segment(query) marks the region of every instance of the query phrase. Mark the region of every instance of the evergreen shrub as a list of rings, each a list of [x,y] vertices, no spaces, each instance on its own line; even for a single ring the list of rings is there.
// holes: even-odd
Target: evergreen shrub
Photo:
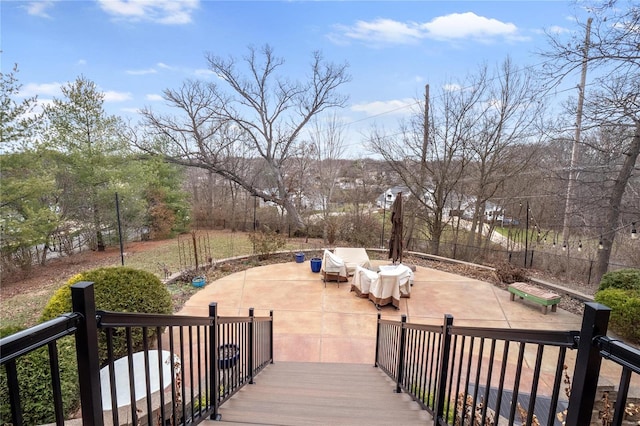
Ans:
[[[602,278],[599,286],[599,290],[604,290],[608,288],[615,288],[625,290],[640,290],[640,269],[632,269],[623,269],[606,273]]]
[[[19,385],[20,401],[23,414],[23,423],[29,425],[51,423],[55,422],[55,416],[50,368],[48,350],[46,346],[21,356],[16,361],[16,367]],[[67,336],[57,341],[57,348],[64,417],[67,418],[79,409],[79,386],[77,376],[77,369],[74,340],[73,336]],[[5,368],[0,368],[0,425],[11,424],[11,410],[6,372]],[[0,337],[6,337],[21,330],[14,327],[0,328]]]
[[[636,345],[640,344],[640,290],[628,290],[610,287],[603,290],[599,290],[594,297],[595,301],[611,308],[611,312],[609,324],[609,328],[614,332],[631,343]]]
[[[159,278],[150,272],[124,267],[106,267],[88,271],[75,275],[62,287],[56,291],[47,304],[41,318],[44,321],[71,311],[71,286],[81,281],[94,282],[96,310],[132,313],[149,313],[172,314],[172,302],[171,295]],[[127,345],[125,329],[114,329],[113,334],[113,352],[116,359],[127,354]],[[143,349],[143,338],[141,328],[133,328],[131,334],[133,352]],[[99,333],[99,353],[101,366],[107,359],[106,337],[104,333]],[[149,342],[153,342],[156,337],[156,328],[150,328],[147,333]]]

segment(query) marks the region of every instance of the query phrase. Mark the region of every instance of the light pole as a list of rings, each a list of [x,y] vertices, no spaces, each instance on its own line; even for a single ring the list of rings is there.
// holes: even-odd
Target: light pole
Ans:
[[[383,219],[382,228],[381,241],[381,245],[380,243],[381,248],[384,248],[384,235],[385,231],[386,213],[386,209],[387,199],[391,199],[392,198],[392,194],[385,191],[385,195],[383,199]]]
[[[529,219],[529,203],[527,200],[526,205],[526,222],[525,239],[525,243],[524,264],[525,269],[527,266],[527,259],[528,243],[528,239]]]

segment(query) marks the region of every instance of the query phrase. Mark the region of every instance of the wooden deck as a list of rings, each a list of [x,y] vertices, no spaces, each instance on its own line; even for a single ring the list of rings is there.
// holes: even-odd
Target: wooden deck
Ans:
[[[432,418],[427,412],[422,410],[407,394],[395,394],[393,382],[381,371],[371,365],[322,363],[279,362],[269,366],[255,378],[255,384],[246,386],[220,408],[221,422],[206,421],[201,424],[212,426],[222,424],[249,425],[387,425],[393,424],[412,425],[423,425]]]

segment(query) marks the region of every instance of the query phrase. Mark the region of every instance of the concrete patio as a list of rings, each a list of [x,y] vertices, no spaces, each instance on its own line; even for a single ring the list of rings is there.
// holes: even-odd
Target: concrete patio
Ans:
[[[562,309],[543,315],[539,306],[524,301],[510,301],[509,293],[486,282],[423,267],[417,267],[410,298],[402,298],[399,311],[388,305],[379,310],[369,300],[357,297],[350,289],[352,278],[346,283],[327,282],[326,288],[320,275],[311,271],[309,261],[299,263],[293,262],[258,267],[232,274],[208,284],[185,304],[180,314],[207,316],[209,302],[217,302],[220,316],[247,315],[249,308],[254,307],[256,316],[268,316],[270,310],[274,310],[274,361],[325,362],[373,364],[375,355],[376,319],[379,311],[385,319],[398,319],[406,313],[408,323],[441,324],[446,313],[454,315],[454,325],[500,328],[514,328],[558,330],[580,330],[581,318]],[[372,261],[373,265],[388,264],[384,261]]]

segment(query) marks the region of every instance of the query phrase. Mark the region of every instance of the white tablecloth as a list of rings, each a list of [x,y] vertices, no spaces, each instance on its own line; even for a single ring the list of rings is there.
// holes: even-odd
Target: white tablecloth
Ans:
[[[383,306],[388,304],[392,304],[399,309],[399,302],[401,297],[410,297],[410,288],[413,281],[413,273],[410,268],[401,264],[397,265],[388,265],[380,266],[380,270],[377,280],[371,284],[369,298],[378,306]]]

